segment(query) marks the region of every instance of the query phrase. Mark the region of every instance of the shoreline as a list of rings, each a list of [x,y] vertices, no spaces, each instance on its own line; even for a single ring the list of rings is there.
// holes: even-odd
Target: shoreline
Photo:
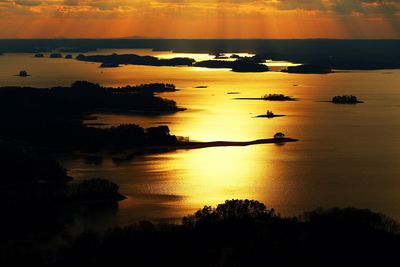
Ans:
[[[153,145],[141,147],[133,149],[125,150],[115,153],[106,152],[90,153],[81,152],[72,153],[72,155],[79,156],[93,160],[100,159],[106,156],[111,157],[112,160],[116,162],[122,162],[132,160],[134,157],[139,156],[152,154],[165,153],[178,150],[182,150],[199,149],[217,147],[241,147],[264,144],[279,144],[279,145],[287,143],[298,142],[298,139],[288,138],[271,138],[267,139],[261,139],[250,141],[217,141],[203,142],[197,141],[179,142],[175,144],[167,145]]]

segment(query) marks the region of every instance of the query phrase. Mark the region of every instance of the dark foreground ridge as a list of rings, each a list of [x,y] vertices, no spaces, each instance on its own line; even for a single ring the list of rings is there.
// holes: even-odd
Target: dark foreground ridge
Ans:
[[[366,209],[346,208],[320,209],[305,213],[299,217],[281,217],[274,210],[255,200],[230,200],[215,207],[207,206],[182,219],[182,224],[162,224],[156,225],[148,221],[142,221],[136,224],[122,228],[107,229],[104,233],[86,232],[74,238],[67,238],[62,245],[45,249],[34,247],[31,241],[25,241],[23,247],[16,244],[4,246],[1,255],[2,266],[18,266],[18,264],[28,264],[32,266],[85,266],[89,267],[108,266],[241,266],[368,266],[397,265],[399,261],[397,253],[400,248],[399,224],[386,216]]]

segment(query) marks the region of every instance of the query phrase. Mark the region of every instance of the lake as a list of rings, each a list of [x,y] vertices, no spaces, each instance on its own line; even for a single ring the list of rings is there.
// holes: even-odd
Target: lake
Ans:
[[[159,95],[173,100],[188,110],[168,115],[147,117],[131,115],[97,114],[97,122],[113,125],[133,123],[146,127],[168,124],[173,134],[200,141],[247,141],[272,137],[278,131],[301,141],[282,145],[269,144],[244,147],[224,147],[187,150],[138,157],[132,161],[117,164],[105,157],[100,165],[91,164],[80,158],[63,158],[61,162],[77,180],[98,177],[107,178],[119,184],[121,193],[129,198],[119,203],[119,211],[94,214],[83,217],[75,227],[84,229],[128,224],[143,219],[177,221],[183,216],[192,213],[205,205],[215,205],[228,199],[239,198],[257,199],[283,215],[298,215],[305,211],[321,207],[327,208],[352,206],[360,208],[369,208],[400,220],[400,70],[358,71],[349,71],[323,75],[288,74],[275,71],[264,73],[235,73],[225,69],[217,70],[187,67],[124,66],[118,68],[102,69],[97,64],[64,59],[34,58],[32,54],[6,54],[0,57],[0,86],[10,85],[43,87],[69,85],[76,80],[86,80],[108,86],[120,86],[159,82],[175,84],[180,91]],[[205,54],[175,54],[168,52],[155,52],[148,50],[101,50],[91,54],[133,53],[163,57],[188,56],[198,59],[208,59],[213,57]],[[296,97],[299,101],[275,102],[233,99],[240,97],[259,97],[269,93],[279,93]],[[334,95],[354,94],[366,103],[355,105],[337,105],[320,101],[330,100]],[[253,117],[264,113],[268,110],[288,116],[270,119]],[[274,71],[293,64],[288,62],[269,62]],[[23,78],[15,76],[21,70],[27,70],[32,76]]]

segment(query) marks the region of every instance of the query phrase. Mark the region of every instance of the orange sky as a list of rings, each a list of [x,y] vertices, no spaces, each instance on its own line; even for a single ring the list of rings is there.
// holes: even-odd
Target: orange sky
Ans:
[[[152,1],[130,0],[50,0],[46,1],[34,0],[0,0],[0,38],[36,38],[77,37],[100,38],[133,36],[175,38],[400,38],[400,0],[385,1],[381,0],[249,0],[158,0]]]

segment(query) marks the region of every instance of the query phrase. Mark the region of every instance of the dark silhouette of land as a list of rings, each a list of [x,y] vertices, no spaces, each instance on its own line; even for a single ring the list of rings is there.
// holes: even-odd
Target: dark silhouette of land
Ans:
[[[60,53],[52,53],[51,55],[50,53],[50,58],[62,58],[62,54]]]
[[[397,255],[400,245],[399,224],[387,216],[364,209],[346,208],[320,209],[305,213],[299,217],[281,217],[274,210],[257,201],[251,200],[230,200],[216,207],[206,206],[191,215],[184,217],[181,225],[167,224],[154,224],[148,221],[141,221],[136,224],[122,228],[107,229],[104,233],[86,232],[74,238],[67,239],[64,245],[47,249],[34,248],[28,245],[22,246],[13,245],[13,249],[4,249],[1,260],[5,267],[20,264],[34,264],[38,266],[189,266],[318,266],[363,266],[396,264],[399,260]]]
[[[265,113],[267,114],[264,114],[256,116],[256,118],[271,118],[280,117],[287,116],[285,115],[274,114],[272,111],[269,110]]]
[[[60,233],[64,227],[84,205],[99,205],[98,209],[105,205],[114,205],[125,197],[118,192],[118,185],[104,179],[93,179],[80,182],[70,182],[74,179],[68,175],[66,170],[46,152],[22,142],[0,139],[0,208],[2,216],[0,223],[0,233],[2,237],[0,244],[0,255],[4,252],[1,248],[9,241],[14,242],[21,238],[26,240],[35,235],[37,240],[41,240],[47,236]]]
[[[108,88],[95,84],[83,81],[77,81],[69,87],[40,88],[16,87],[4,87],[0,88],[1,101],[1,108],[5,111],[9,110],[10,114],[24,113],[28,117],[28,111],[35,111],[37,116],[44,115],[45,110],[51,110],[58,115],[63,116],[69,115],[72,116],[72,113],[91,113],[101,111],[118,112],[124,112],[128,113],[137,111],[153,113],[176,112],[183,109],[177,107],[175,102],[171,100],[167,100],[154,95],[154,92],[171,91],[173,90],[170,85],[154,84],[133,87],[129,86],[122,88]],[[21,99],[26,99],[26,102],[20,102]]]
[[[249,58],[243,59],[239,58],[234,61],[218,60],[209,60],[197,62],[192,66],[198,67],[215,68],[225,68],[230,69],[235,72],[264,72],[269,71],[269,68],[265,65],[260,63],[265,62],[257,59]]]
[[[22,77],[26,77],[30,76],[27,71],[23,70],[21,70],[17,76]]]
[[[331,68],[332,67],[322,65],[310,64],[303,64],[305,65],[296,66],[292,66],[286,67],[288,68],[281,71],[284,72],[291,73],[308,74],[326,74],[331,73],[333,72]]]
[[[78,81],[70,87],[57,87],[49,89],[43,89],[12,87],[4,87],[0,89],[0,138],[17,140],[54,151],[117,151],[151,145],[169,145],[177,142],[176,136],[170,135],[168,127],[152,127],[148,129],[144,129],[137,125],[124,125],[103,129],[92,127],[88,127],[83,124],[84,119],[93,113],[103,112],[126,113],[137,113],[151,115],[176,112],[184,109],[177,107],[174,101],[161,98],[155,95],[156,92],[176,91],[175,86],[170,84],[153,84],[134,86],[129,86],[121,88],[105,88],[93,83]]]
[[[116,68],[121,66],[117,63],[112,63],[112,62],[110,63],[102,63],[100,66],[100,68]]]
[[[84,61],[101,63],[100,67],[106,68],[107,67],[117,67],[122,64],[138,65],[161,66],[188,66],[212,68],[228,68],[235,72],[264,72],[269,70],[267,66],[262,64],[263,61],[252,58],[239,58],[234,61],[220,60],[209,60],[197,62],[193,59],[189,58],[183,58],[161,59],[151,56],[141,56],[133,54],[125,54],[123,55],[113,54],[111,55],[101,55],[89,56],[81,55],[77,56],[77,60]]]
[[[160,83],[116,88],[106,88],[99,85],[83,81],[74,82],[70,87],[57,87],[49,89],[44,89],[9,87],[0,88],[0,137],[22,141],[28,144],[37,146],[52,152],[75,153],[96,153],[100,155],[112,155],[117,159],[131,158],[133,155],[183,149],[189,149],[222,146],[243,146],[259,144],[293,142],[298,140],[289,138],[283,139],[266,139],[243,142],[226,141],[206,142],[196,142],[183,139],[171,134],[168,126],[152,127],[145,129],[137,125],[121,125],[117,127],[103,128],[92,127],[83,124],[84,119],[88,118],[90,114],[103,112],[124,113],[133,113],[147,115],[169,113],[180,111],[175,102],[158,97],[154,93],[172,92],[177,90],[173,84],[164,84]]]
[[[344,95],[342,96],[337,96],[333,97],[331,102],[337,104],[351,104],[364,103],[363,101],[359,101],[357,97],[352,95]]]
[[[262,97],[258,98],[234,98],[237,100],[257,100],[274,101],[296,101],[297,99],[290,96],[288,96],[281,94],[267,94]]]
[[[113,67],[117,66],[121,64],[141,65],[156,66],[192,66],[194,60],[189,58],[158,59],[152,56],[141,56],[133,54],[128,54],[120,55],[116,54],[108,55],[101,55],[87,56],[80,54],[82,55],[78,55],[76,59],[82,61],[95,62],[102,63],[102,67],[109,66]]]
[[[400,40],[342,40],[322,39],[288,40],[274,40],[230,39],[223,40],[213,39],[205,40],[187,39],[183,40],[177,39],[47,39],[43,40],[37,39],[1,39],[0,44],[0,52],[23,52],[38,53],[51,52],[57,50],[64,53],[96,51],[98,49],[152,49],[156,51],[172,51],[177,52],[217,54],[233,51],[240,53],[251,53],[256,54],[255,59],[262,60],[270,59],[279,61],[281,60],[304,64],[313,64],[326,66],[338,70],[356,70],[395,69],[400,68]]]

